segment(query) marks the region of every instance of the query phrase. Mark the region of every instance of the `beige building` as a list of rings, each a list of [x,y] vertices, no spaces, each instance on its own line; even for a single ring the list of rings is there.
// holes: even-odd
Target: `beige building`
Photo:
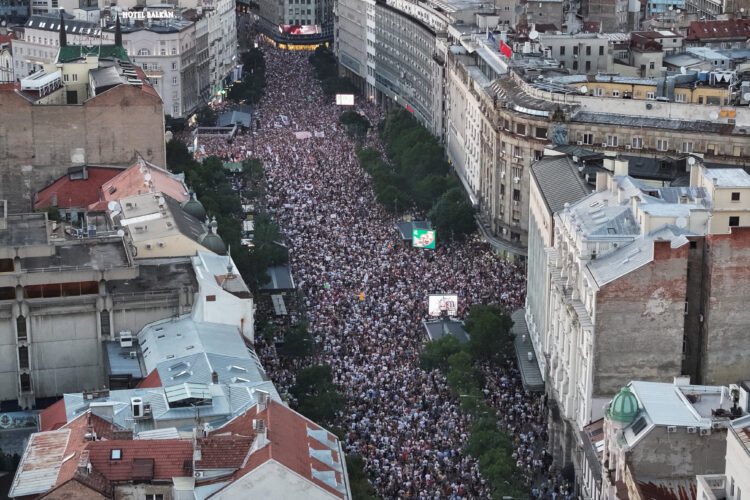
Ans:
[[[132,243],[135,257],[141,259],[184,257],[191,257],[200,252],[226,253],[226,248],[220,237],[216,234],[216,224],[215,219],[208,225],[184,211],[180,203],[170,197],[158,192],[146,192],[146,193],[119,199],[119,206],[109,212],[113,227],[123,229]]]
[[[750,477],[747,473],[750,469],[750,417],[745,416],[734,420],[728,428],[725,461],[725,469],[722,474],[706,474],[697,476],[697,498],[706,500],[735,499],[741,499],[742,493],[750,491]],[[743,395],[747,395],[747,387],[743,385],[742,389],[733,389]]]

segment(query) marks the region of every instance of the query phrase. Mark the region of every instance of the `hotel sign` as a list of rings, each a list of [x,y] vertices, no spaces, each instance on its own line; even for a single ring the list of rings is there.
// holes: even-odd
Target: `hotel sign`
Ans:
[[[137,20],[154,19],[170,19],[175,18],[174,12],[170,10],[151,10],[147,11],[125,11],[120,13],[120,16],[124,19],[133,19]]]

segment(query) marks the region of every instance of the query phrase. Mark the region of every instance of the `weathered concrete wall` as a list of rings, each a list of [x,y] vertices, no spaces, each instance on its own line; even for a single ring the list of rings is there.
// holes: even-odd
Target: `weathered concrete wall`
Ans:
[[[691,238],[691,243],[688,252],[687,283],[687,295],[688,309],[684,319],[685,347],[682,369],[683,374],[689,375],[693,384],[703,384],[700,366],[701,358],[701,350],[703,342],[702,335],[702,324],[701,319],[703,308],[703,289],[704,266],[705,262],[704,255],[705,242],[704,238]]]
[[[742,347],[747,345],[750,316],[750,239],[750,228],[733,228],[732,233],[727,235],[711,235],[707,237],[707,276],[704,284],[706,297],[704,320],[705,335],[702,368],[704,384],[724,385],[745,379],[750,371],[750,358]]]
[[[681,373],[687,259],[688,245],[671,250],[669,242],[654,242],[654,261],[602,287],[597,295],[596,316],[596,333],[594,344],[593,396],[611,396],[631,380],[668,381]]]
[[[668,433],[666,427],[655,427],[631,450],[629,461],[633,472],[637,479],[641,479],[645,477],[655,479],[662,478],[693,477],[698,474],[715,474],[724,472],[726,445],[726,429],[712,431],[710,435],[688,434],[685,427],[678,427],[677,433]]]
[[[105,499],[106,497],[100,493],[77,481],[71,480],[64,484],[48,495],[44,498],[51,500],[92,500]]]
[[[30,210],[33,193],[66,172],[71,165],[85,163],[94,164],[127,165],[140,153],[146,160],[160,166],[165,167],[164,119],[162,102],[158,96],[129,85],[120,85],[80,105],[34,105],[14,92],[0,91],[0,199],[8,199],[11,212]]]

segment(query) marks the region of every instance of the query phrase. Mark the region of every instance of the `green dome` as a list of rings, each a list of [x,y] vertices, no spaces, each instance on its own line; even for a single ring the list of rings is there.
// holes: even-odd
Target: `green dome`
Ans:
[[[209,225],[209,229],[207,233],[201,237],[200,244],[207,249],[217,254],[225,254],[227,250],[226,246],[220,236],[216,234],[218,225],[214,217]]]
[[[607,417],[612,420],[624,423],[629,423],[633,421],[638,412],[639,406],[636,396],[632,393],[629,387],[625,386],[615,396],[612,400],[609,408],[607,412]]]
[[[198,200],[193,192],[191,198],[182,204],[183,211],[201,221],[204,221],[206,217],[206,211],[202,204]]]

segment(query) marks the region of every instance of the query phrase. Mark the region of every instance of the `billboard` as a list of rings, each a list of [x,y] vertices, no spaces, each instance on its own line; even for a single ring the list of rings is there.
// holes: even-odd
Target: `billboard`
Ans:
[[[321,26],[317,25],[279,25],[279,32],[283,34],[294,35],[310,35],[321,34],[322,32]]]
[[[347,106],[353,106],[354,104],[354,95],[352,94],[336,94],[336,105]]]
[[[428,300],[428,315],[432,317],[449,316],[453,317],[457,316],[457,310],[458,296],[455,294],[445,294],[443,295],[429,295]]]
[[[435,249],[435,230],[427,229],[418,229],[414,228],[412,235],[412,241],[413,247]]]

